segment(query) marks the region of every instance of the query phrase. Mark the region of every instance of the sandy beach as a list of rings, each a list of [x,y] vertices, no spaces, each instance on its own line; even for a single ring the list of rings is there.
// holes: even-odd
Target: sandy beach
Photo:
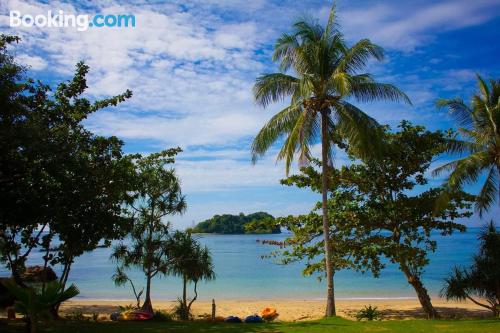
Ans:
[[[217,316],[225,316],[234,315],[243,317],[260,312],[264,307],[275,307],[280,315],[278,320],[285,321],[311,320],[321,318],[324,310],[324,301],[318,300],[216,300]],[[416,299],[395,299],[379,300],[337,300],[337,309],[338,315],[349,318],[353,318],[357,311],[367,305],[375,306],[383,313],[384,319],[408,319],[425,317]],[[99,313],[101,317],[108,317],[111,312],[118,310],[118,305],[125,305],[132,304],[132,301],[77,300],[64,303],[61,308],[63,314],[81,311],[83,314],[90,315],[94,313]],[[482,317],[491,315],[488,311],[469,302],[448,302],[437,299],[432,302],[443,317],[453,318],[474,317]],[[211,313],[211,301],[196,301],[193,305],[193,313],[196,319],[201,318],[205,315]],[[170,310],[175,305],[176,301],[153,300],[154,309]]]

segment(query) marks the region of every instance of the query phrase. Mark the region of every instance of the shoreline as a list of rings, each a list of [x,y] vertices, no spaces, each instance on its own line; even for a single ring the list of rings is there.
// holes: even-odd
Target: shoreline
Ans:
[[[255,314],[259,314],[264,307],[274,307],[280,315],[278,319],[282,321],[291,321],[314,320],[323,317],[325,300],[278,299],[262,300],[230,300],[216,299],[216,315],[226,317],[232,315],[243,317]],[[382,313],[383,319],[409,319],[426,318],[417,299],[366,299],[346,300],[336,299],[337,315],[353,320],[356,313],[365,306],[370,305],[376,307]],[[135,303],[133,299],[128,300],[74,300],[63,303],[60,309],[63,315],[80,312],[86,315],[98,313],[101,318],[108,318],[111,313],[119,310],[118,306],[124,306]],[[490,312],[470,302],[456,302],[437,299],[432,302],[436,308],[444,318],[454,318],[485,317],[490,316]],[[192,310],[195,319],[200,319],[211,313],[211,301],[202,300],[193,302]],[[170,311],[176,304],[177,300],[167,300],[153,299],[153,305],[155,309]]]

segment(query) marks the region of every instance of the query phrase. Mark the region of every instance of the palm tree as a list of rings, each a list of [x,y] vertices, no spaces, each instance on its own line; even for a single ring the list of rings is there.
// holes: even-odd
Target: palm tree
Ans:
[[[486,173],[487,176],[476,199],[476,209],[481,215],[494,204],[500,194],[500,80],[489,79],[489,86],[484,79],[477,75],[479,93],[473,96],[470,105],[466,105],[461,98],[447,99],[442,99],[437,102],[438,107],[447,107],[452,115],[456,117],[460,126],[458,130],[460,137],[449,140],[448,151],[452,153],[458,153],[466,156],[446,164],[434,170],[436,175],[446,171],[452,171],[447,180],[446,185],[450,191],[456,190],[467,184],[471,184],[477,182],[481,174]]]
[[[369,59],[381,60],[383,56],[383,49],[364,38],[349,48],[335,22],[335,6],[332,6],[327,25],[323,27],[314,21],[300,20],[293,24],[294,31],[290,34],[285,33],[277,41],[274,48],[273,60],[280,62],[280,72],[261,76],[257,78],[253,89],[256,102],[266,108],[270,103],[284,100],[286,96],[291,96],[290,104],[278,113],[263,127],[255,138],[252,145],[252,159],[254,163],[277,141],[286,136],[282,147],[277,156],[278,160],[285,160],[287,175],[295,154],[299,154],[299,163],[307,163],[311,157],[310,146],[321,139],[322,154],[322,202],[326,276],[328,286],[326,316],[335,316],[333,276],[331,261],[333,248],[329,238],[329,227],[327,215],[327,170],[332,161],[333,145],[342,146],[347,141],[352,152],[362,158],[378,150],[377,139],[381,132],[377,122],[347,100],[352,99],[363,102],[380,100],[403,101],[410,103],[409,98],[393,85],[376,82],[369,74],[357,72],[364,68]],[[290,70],[294,75],[286,74]]]

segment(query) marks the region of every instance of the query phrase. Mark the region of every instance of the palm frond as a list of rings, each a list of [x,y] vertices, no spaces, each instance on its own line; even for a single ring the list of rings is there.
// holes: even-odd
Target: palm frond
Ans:
[[[440,99],[436,101],[436,106],[440,108],[448,108],[451,115],[453,115],[460,125],[469,128],[473,125],[474,121],[474,115],[472,110],[466,105],[462,99],[458,98],[452,99]]]
[[[375,157],[380,154],[381,146],[382,131],[380,126],[375,119],[369,116],[360,109],[349,103],[343,102],[344,103],[339,103],[334,106],[334,112],[337,118],[336,125],[338,133],[349,142],[349,148],[354,155],[362,159],[370,157]]]
[[[397,102],[403,102],[410,105],[412,104],[410,98],[403,92],[395,86],[391,84],[382,83],[376,82],[369,82],[364,75],[362,80],[357,80],[357,76],[351,78],[351,93],[357,101],[364,102],[381,101],[385,100]]]
[[[294,94],[298,86],[299,80],[292,76],[280,73],[275,73],[273,74],[267,74],[259,76],[256,80],[253,91],[256,102],[265,107],[272,102],[282,101],[286,97]]]
[[[270,119],[259,132],[253,141],[251,150],[252,152],[252,160],[254,164],[257,161],[258,157],[263,156],[268,149],[273,144],[282,136],[292,131],[296,123],[302,112],[300,105],[292,105],[285,108]]]
[[[336,71],[339,72],[353,73],[357,70],[363,69],[366,65],[367,61],[371,58],[381,61],[384,56],[383,49],[379,46],[373,43],[368,39],[362,39],[355,44],[350,48],[346,50],[344,55],[337,65]]]
[[[497,200],[498,196],[498,187],[499,185],[498,172],[497,168],[493,166],[489,169],[488,175],[484,183],[480,192],[477,197],[476,202],[475,208],[479,213],[481,218],[486,210]]]

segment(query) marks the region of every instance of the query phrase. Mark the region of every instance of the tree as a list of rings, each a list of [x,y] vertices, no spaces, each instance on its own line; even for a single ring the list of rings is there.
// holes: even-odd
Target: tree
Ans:
[[[136,300],[136,307],[140,309],[140,300],[142,295],[144,291],[144,287],[138,292],[132,280],[125,272],[122,267],[117,267],[115,272],[112,277],[112,279],[116,286],[122,286],[128,283],[130,284]]]
[[[132,267],[136,267],[142,270],[146,278],[146,285],[145,298],[142,309],[153,313],[153,308],[151,300],[151,283],[153,278],[159,274],[166,275],[169,270],[171,262],[169,255],[169,224],[162,221],[167,215],[182,214],[186,208],[186,203],[181,191],[180,183],[173,168],[167,168],[174,160],[175,155],[180,152],[180,147],[142,157],[137,157],[135,161],[136,169],[134,199],[130,206],[135,215],[133,228],[129,236],[131,240],[130,246],[122,243],[115,247],[111,258],[119,263],[122,270]]]
[[[291,34],[285,33],[277,41],[274,48],[273,60],[280,62],[281,72],[263,75],[257,78],[253,89],[256,102],[266,108],[271,102],[278,102],[291,95],[290,105],[279,112],[262,128],[255,138],[252,145],[252,154],[254,162],[268,150],[277,141],[286,136],[282,147],[277,156],[279,160],[284,158],[287,174],[295,154],[299,153],[299,162],[306,163],[311,157],[310,146],[320,140],[323,171],[322,207],[324,243],[326,256],[327,290],[326,316],[335,315],[333,275],[331,261],[333,246],[327,235],[330,235],[327,214],[327,191],[328,167],[332,161],[332,148],[336,145],[342,148],[345,141],[349,142],[351,149],[361,156],[376,152],[379,130],[377,122],[347,100],[352,99],[363,102],[382,100],[403,101],[410,103],[408,97],[393,85],[377,82],[367,73],[357,73],[364,68],[368,60],[372,58],[380,61],[383,57],[383,49],[366,39],[362,39],[351,47],[346,46],[343,35],[337,28],[335,17],[335,7],[332,7],[326,28],[314,21],[300,20],[294,24],[294,30]],[[286,74],[290,69],[296,76]]]
[[[351,269],[362,272],[371,271],[376,277],[383,266],[379,259],[379,249],[373,245],[371,240],[372,236],[365,229],[358,228],[360,220],[366,220],[365,213],[358,204],[359,199],[357,194],[352,191],[338,188],[330,188],[328,203],[328,218],[330,225],[330,238],[335,246],[335,251],[332,251],[330,260],[333,268],[333,278],[338,270]],[[321,209],[321,202],[319,202],[311,213],[304,215],[283,217],[278,219],[278,223],[293,234],[280,243],[263,241],[270,244],[279,245],[280,249],[274,251],[267,257],[276,258],[283,264],[298,262],[305,263],[302,275],[309,276],[317,273],[320,280],[324,278],[325,274],[324,238],[323,233],[322,216],[316,212]],[[300,175],[295,175],[281,181],[286,184],[313,188],[316,192],[321,190],[315,184],[321,184],[321,174],[312,167],[302,167]],[[329,172],[331,178],[338,171],[334,169]]]
[[[82,96],[87,88],[86,78],[89,68],[83,62],[77,63],[75,75],[70,81],[59,84],[53,93],[49,86],[25,77],[25,68],[16,64],[14,58],[6,51],[5,44],[19,39],[3,36],[0,43],[0,101],[1,105],[0,142],[0,182],[2,189],[0,196],[2,206],[0,218],[0,254],[18,284],[24,285],[21,275],[25,268],[25,262],[34,248],[42,246],[46,251],[44,268],[48,265],[63,264],[63,271],[60,281],[64,289],[74,259],[86,251],[94,250],[101,241],[108,245],[112,239],[120,238],[127,229],[130,220],[123,214],[122,204],[129,199],[127,193],[130,188],[130,158],[122,153],[123,142],[114,137],[96,136],[82,125],[87,116],[103,108],[116,105],[131,97],[131,91],[106,99],[92,102]],[[62,242],[56,255],[49,253],[51,241],[55,235]]]
[[[459,126],[458,131],[459,137],[451,138],[448,143],[448,152],[467,156],[448,163],[434,170],[435,174],[452,171],[447,180],[446,185],[451,191],[461,188],[465,185],[477,182],[481,174],[485,173],[487,176],[477,197],[475,207],[481,215],[497,201],[500,205],[500,192],[500,80],[489,79],[489,84],[478,74],[477,79],[480,93],[473,95],[470,105],[466,105],[461,98],[447,99],[442,99],[437,102],[438,107],[447,107],[452,115],[457,118]]]
[[[403,121],[399,132],[391,133],[387,127],[383,141],[384,149],[383,155],[378,158],[368,158],[359,163],[343,167],[337,179],[332,179],[343,187],[356,191],[363,200],[358,204],[368,217],[359,221],[359,227],[373,235],[372,241],[391,262],[397,264],[409,283],[413,287],[424,310],[429,318],[435,318],[439,316],[433,306],[427,291],[422,282],[423,268],[430,262],[427,255],[429,251],[435,251],[438,243],[430,237],[433,230],[447,236],[456,231],[464,231],[466,227],[457,222],[458,219],[471,216],[470,208],[474,197],[464,192],[457,191],[450,193],[446,204],[436,210],[436,202],[445,190],[440,187],[429,187],[426,175],[434,156],[443,152],[448,135],[439,131],[435,132],[426,131],[423,126],[412,126],[409,122]]]
[[[183,290],[180,314],[182,320],[188,320],[192,304],[198,298],[197,286],[198,282],[202,280],[211,280],[215,279],[215,274],[211,254],[207,247],[203,247],[197,240],[193,238],[190,232],[177,232],[170,238],[170,255],[172,262],[171,272],[181,277],[183,282]],[[187,285],[190,281],[194,284],[194,296],[188,303],[187,292]]]
[[[463,301],[467,299],[480,306],[491,310],[494,316],[498,317],[500,314],[500,232],[497,231],[492,220],[482,231],[479,237],[480,241],[480,249],[478,254],[474,256],[472,265],[468,268],[455,267],[446,280],[444,286],[441,292],[441,296],[449,300],[452,299]]]

